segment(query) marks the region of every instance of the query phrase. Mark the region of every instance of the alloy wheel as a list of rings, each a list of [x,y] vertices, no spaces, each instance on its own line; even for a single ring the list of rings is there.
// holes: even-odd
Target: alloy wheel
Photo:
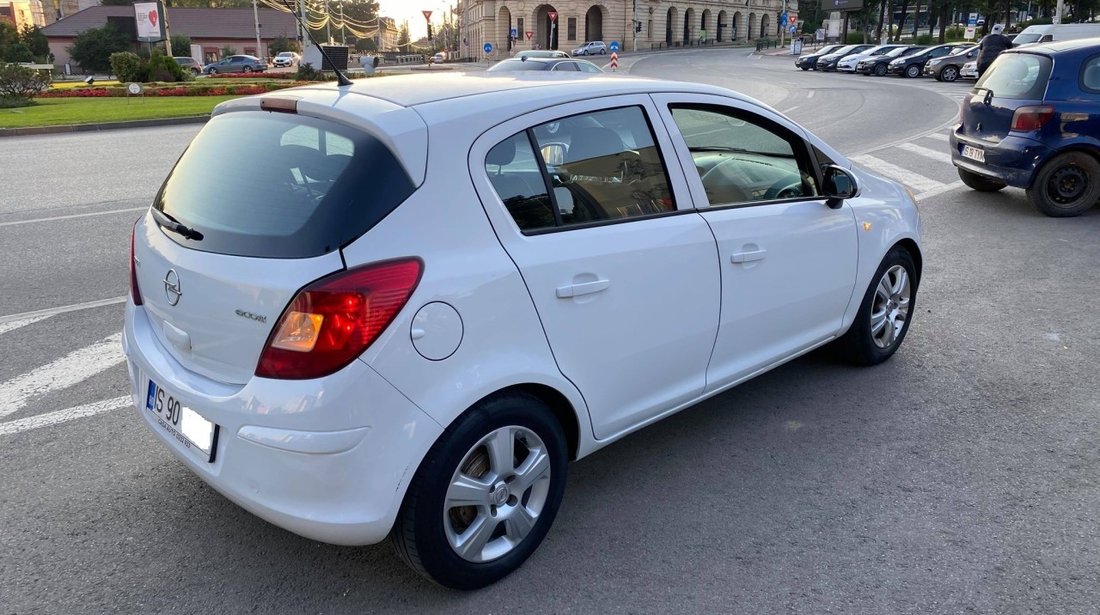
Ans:
[[[909,276],[905,268],[900,265],[894,265],[884,273],[875,290],[874,300],[870,314],[872,339],[877,347],[885,350],[894,344],[909,318],[909,308],[912,294]]]
[[[451,548],[463,559],[475,563],[489,562],[508,554],[524,540],[534,527],[547,502],[550,485],[551,465],[547,447],[535,432],[527,428],[513,425],[494,430],[477,442],[466,454],[453,475],[444,498],[444,533]]]

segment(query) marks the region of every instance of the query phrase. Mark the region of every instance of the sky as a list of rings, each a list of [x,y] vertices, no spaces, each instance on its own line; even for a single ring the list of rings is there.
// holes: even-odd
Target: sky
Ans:
[[[379,0],[380,12],[383,16],[391,17],[395,19],[399,27],[407,19],[409,24],[410,35],[413,40],[426,36],[426,22],[422,14],[422,10],[433,10],[432,23],[437,27],[442,24],[444,11],[455,3],[446,0]]]

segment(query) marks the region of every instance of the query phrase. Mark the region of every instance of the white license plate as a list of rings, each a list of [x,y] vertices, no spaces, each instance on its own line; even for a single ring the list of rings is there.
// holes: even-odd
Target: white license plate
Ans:
[[[176,397],[149,379],[148,384],[145,409],[153,414],[158,425],[187,449],[203,460],[213,463],[218,433],[218,426],[207,420],[191,409],[183,405]]]
[[[968,145],[964,145],[961,155],[965,158],[971,159],[985,164],[984,150]]]

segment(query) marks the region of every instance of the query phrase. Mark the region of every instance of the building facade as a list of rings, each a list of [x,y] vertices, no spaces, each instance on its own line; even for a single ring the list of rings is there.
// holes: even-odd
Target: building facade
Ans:
[[[492,43],[492,58],[508,57],[524,49],[560,49],[568,51],[586,41],[619,41],[624,50],[643,50],[697,45],[701,43],[732,43],[778,36],[779,20],[785,7],[791,16],[797,14],[797,0],[461,0],[459,4],[460,30],[463,40],[460,52],[467,57],[485,59],[484,43]]]
[[[47,24],[42,1],[40,0],[0,0],[0,18],[19,30],[36,26],[41,27]]]

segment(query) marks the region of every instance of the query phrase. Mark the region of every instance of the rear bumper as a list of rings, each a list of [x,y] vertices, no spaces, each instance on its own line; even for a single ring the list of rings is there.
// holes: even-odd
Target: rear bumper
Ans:
[[[1036,172],[1052,153],[1051,149],[1035,140],[1010,134],[998,143],[993,143],[959,134],[957,128],[950,136],[952,162],[957,167],[976,174],[999,181],[1009,186],[1024,188],[1030,187]],[[965,144],[982,149],[985,154],[985,163],[962,157],[961,153]]]
[[[136,413],[167,449],[205,482],[237,504],[261,518],[304,537],[335,544],[358,545],[380,542],[389,533],[406,489],[423,456],[443,430],[432,420],[364,363],[357,361],[332,376],[316,380],[283,381],[254,378],[243,386],[223,385],[186,370],[160,344],[142,308],[127,304],[123,341]],[[145,409],[145,396],[150,379],[173,394],[182,404],[219,426],[212,463],[175,433],[169,432],[154,413]]]

